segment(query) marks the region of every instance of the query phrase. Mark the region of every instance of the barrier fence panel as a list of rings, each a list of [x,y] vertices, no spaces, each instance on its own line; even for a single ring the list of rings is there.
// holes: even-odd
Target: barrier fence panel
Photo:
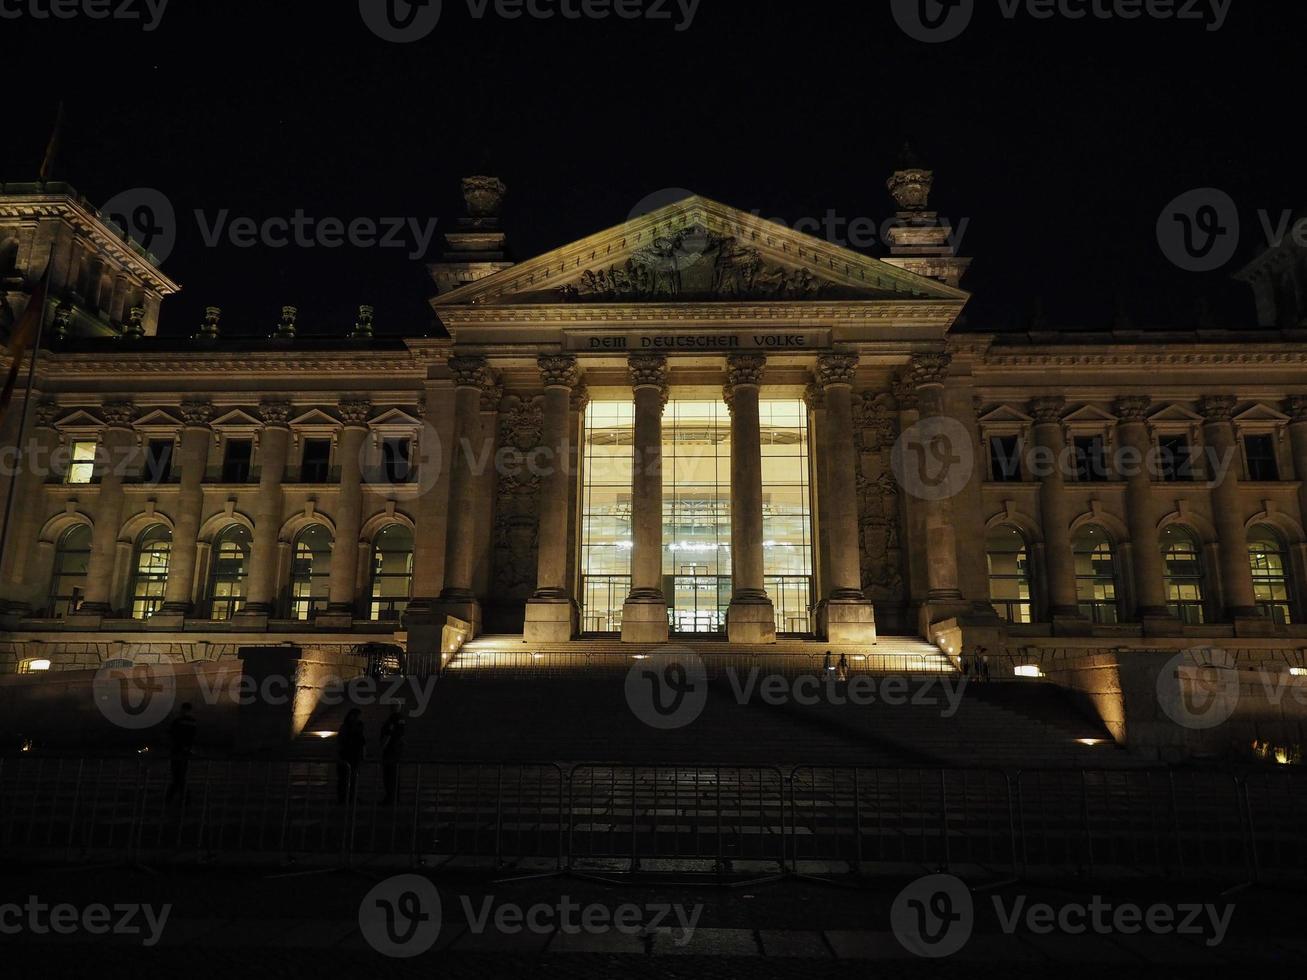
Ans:
[[[1238,787],[1232,776],[1223,773],[1182,770],[1141,769],[1137,770],[1027,770],[1017,776],[1018,827],[1024,867],[1169,874],[1195,869],[1239,873],[1248,863]]]
[[[946,868],[955,862],[1012,867],[1014,854],[1011,800],[1007,777],[998,770],[922,770],[799,766],[791,776],[792,861],[843,861],[855,866],[864,863],[904,863]]]
[[[572,768],[570,779],[568,853],[569,860],[606,859],[629,860],[633,869],[646,859],[677,859],[711,861],[720,868],[732,861],[760,861],[781,866],[785,858],[785,785],[779,769],[729,766],[627,766],[581,765]]]
[[[1271,772],[1249,774],[1243,781],[1250,836],[1256,874],[1274,876],[1293,875],[1300,876],[1307,871],[1307,848],[1303,831],[1307,826],[1307,775],[1280,770]]]
[[[136,757],[117,759],[78,759],[23,756],[6,760],[0,774],[0,843],[6,850],[48,854],[57,848],[66,859],[129,851],[139,816],[139,776],[141,764]]]

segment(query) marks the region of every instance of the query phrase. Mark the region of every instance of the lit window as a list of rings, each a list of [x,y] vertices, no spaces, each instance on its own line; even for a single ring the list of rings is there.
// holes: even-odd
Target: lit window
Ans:
[[[1112,543],[1103,528],[1091,524],[1080,528],[1073,541],[1073,555],[1075,566],[1078,604],[1081,614],[1096,624],[1116,624],[1119,620],[1117,598],[1117,577]]]
[[[371,593],[369,619],[376,621],[398,621],[411,597],[414,540],[412,532],[405,525],[393,524],[382,529],[374,538]]]
[[[1250,531],[1248,549],[1256,603],[1274,623],[1287,626],[1292,623],[1292,604],[1288,573],[1288,555],[1280,537],[1272,528],[1259,524]]]
[[[49,615],[55,618],[63,618],[76,612],[84,597],[91,551],[92,533],[90,525],[78,524],[65,532],[57,542],[49,599],[50,606]]]
[[[1018,529],[1009,525],[1001,525],[990,530],[986,536],[986,546],[991,603],[999,614],[1010,623],[1029,623],[1033,621],[1032,610],[1031,569],[1026,541]]]
[[[144,531],[138,541],[134,569],[132,593],[132,619],[148,619],[163,605],[171,554],[172,533],[165,525],[154,525]]]
[[[1191,625],[1203,624],[1205,618],[1204,607],[1205,603],[1204,568],[1200,548],[1190,531],[1178,525],[1170,525],[1162,532],[1160,544],[1163,558],[1168,609],[1183,623]]]
[[[74,440],[71,445],[70,461],[67,473],[67,483],[72,484],[92,484],[94,477],[97,442],[93,440]]]
[[[330,531],[324,525],[314,524],[304,529],[296,538],[292,564],[290,615],[292,619],[309,620],[318,612],[325,609],[328,601],[330,568],[333,539]]]
[[[234,524],[223,530],[213,544],[212,570],[209,593],[211,618],[217,620],[228,620],[243,607],[245,599],[245,585],[251,548],[251,534],[244,525]]]
[[[52,665],[50,659],[40,658],[36,658],[23,661],[18,665],[18,673],[28,673],[49,671]]]

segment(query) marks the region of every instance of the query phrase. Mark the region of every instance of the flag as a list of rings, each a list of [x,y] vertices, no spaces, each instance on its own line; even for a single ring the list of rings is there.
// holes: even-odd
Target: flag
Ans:
[[[26,308],[14,325],[10,335],[8,346],[12,360],[0,399],[0,426],[4,422],[13,395],[24,356],[28,349],[35,346],[43,318],[47,291],[47,273],[43,274],[32,293]]]
[[[54,125],[45,153],[39,174],[39,179],[43,182],[50,179],[53,164],[59,148],[64,120],[64,105],[62,100],[59,104]]]

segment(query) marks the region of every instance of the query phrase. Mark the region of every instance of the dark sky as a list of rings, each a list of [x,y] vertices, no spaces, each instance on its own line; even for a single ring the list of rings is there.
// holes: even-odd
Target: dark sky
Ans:
[[[388,44],[365,27],[357,2],[172,0],[152,33],[135,21],[0,19],[7,93],[0,179],[25,180],[35,176],[58,99],[67,100],[66,133],[56,172],[99,205],[131,187],[158,188],[177,209],[177,244],[163,266],[184,288],[163,307],[163,332],[189,335],[207,304],[221,305],[228,333],[267,333],[285,302],[299,305],[305,331],[344,331],[360,301],[374,303],[380,332],[424,333],[430,325],[430,280],[411,248],[207,247],[193,212],[253,217],[410,218],[450,226],[461,211],[458,177],[490,167],[511,187],[504,220],[519,260],[620,222],[644,196],[682,186],[766,217],[889,217],[884,181],[905,138],[936,172],[935,207],[966,227],[962,251],[972,256],[970,329],[1009,329],[1023,324],[1038,295],[1053,326],[1108,326],[1119,304],[1136,325],[1193,325],[1198,298],[1207,298],[1221,324],[1246,325],[1253,315],[1248,292],[1229,275],[1262,238],[1256,212],[1301,208],[1301,51],[1307,4],[1234,0],[1219,31],[1202,21],[1003,18],[999,0],[977,0],[974,20],[957,40],[931,45],[906,36],[884,2],[702,0],[687,31],[667,21],[472,18],[465,0],[445,0],[440,24],[420,43]],[[1243,231],[1238,258],[1215,273],[1185,273],[1166,261],[1154,232],[1163,205],[1185,191],[1207,185],[1225,190],[1238,205]],[[5,0],[41,8],[50,0]]]

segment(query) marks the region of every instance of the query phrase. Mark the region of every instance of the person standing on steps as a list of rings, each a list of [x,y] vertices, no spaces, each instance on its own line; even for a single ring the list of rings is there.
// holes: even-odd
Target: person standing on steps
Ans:
[[[380,739],[384,792],[383,804],[392,804],[396,803],[398,788],[398,768],[402,758],[406,729],[405,705],[401,702],[396,702],[389,717],[381,728]]]
[[[849,677],[849,663],[846,654],[842,653],[836,668],[836,683],[842,685],[847,684]]]
[[[338,759],[337,764],[338,783],[337,788],[338,802],[342,804],[353,800],[359,772],[364,762],[366,743],[366,737],[360,709],[355,707],[348,711],[337,736]]]
[[[978,679],[987,682],[990,680],[990,670],[988,653],[985,647],[978,648],[979,660],[977,672]]]
[[[828,650],[824,654],[823,669],[824,676],[829,676],[830,672],[834,669],[832,662],[832,652]]]

